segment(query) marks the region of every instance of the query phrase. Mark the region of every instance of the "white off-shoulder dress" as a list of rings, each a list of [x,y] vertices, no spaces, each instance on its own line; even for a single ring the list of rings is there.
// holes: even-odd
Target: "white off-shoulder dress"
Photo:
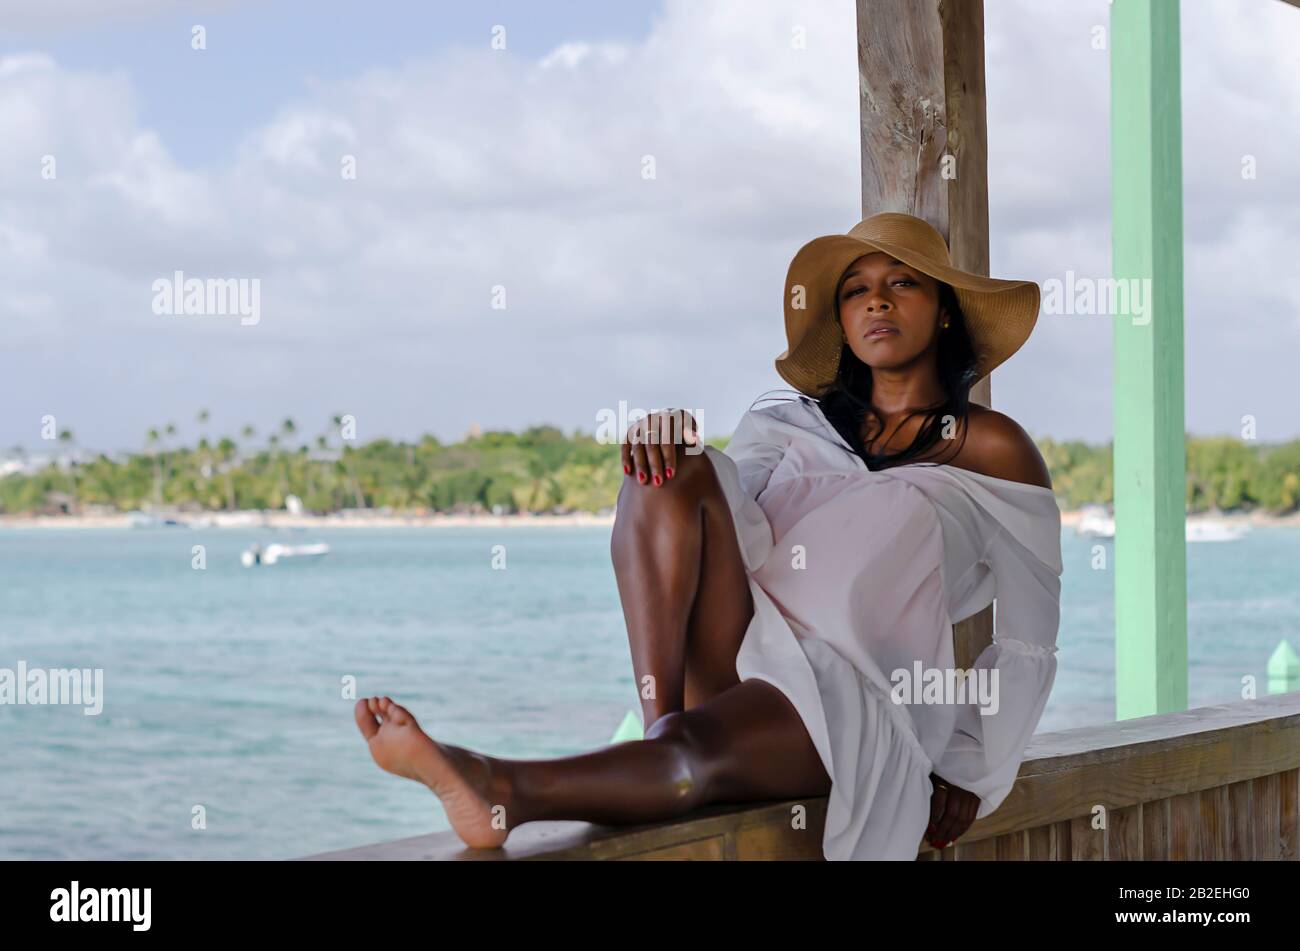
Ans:
[[[832,782],[822,846],[826,859],[915,859],[929,820],[932,773],[980,796],[979,819],[995,811],[1012,788],[1029,739],[1043,712],[1055,676],[1061,565],[1060,513],[1053,491],[944,464],[918,463],[871,472],[828,421],[816,402],[806,397],[751,410],[742,418],[725,452],[706,447],[730,507],[754,602],[754,615],[737,656],[739,679],[763,679],[780,689],[797,709]],[[965,700],[915,686],[955,670],[952,624],[987,607],[996,598],[994,641],[976,659],[974,676],[995,687],[996,708],[968,682]]]

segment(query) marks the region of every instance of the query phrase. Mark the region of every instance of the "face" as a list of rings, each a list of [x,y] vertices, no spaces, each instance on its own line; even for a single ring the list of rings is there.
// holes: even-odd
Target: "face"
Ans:
[[[939,282],[882,252],[874,252],[858,258],[847,268],[839,290],[838,302],[841,324],[850,347],[860,360],[874,369],[890,369],[906,366],[934,349],[940,324],[947,319],[946,310],[940,306]]]

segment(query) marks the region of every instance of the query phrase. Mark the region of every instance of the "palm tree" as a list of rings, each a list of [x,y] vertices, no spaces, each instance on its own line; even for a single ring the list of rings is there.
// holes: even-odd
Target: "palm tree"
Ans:
[[[154,464],[154,505],[161,505],[161,486],[162,480],[161,465],[156,447],[161,442],[158,428],[151,428],[147,431],[146,440],[146,445]]]
[[[58,433],[58,440],[69,448],[69,477],[71,485],[72,510],[78,509],[77,466],[75,455],[72,448],[76,442],[72,430],[64,429]]]
[[[272,433],[268,438],[268,450],[273,458],[277,475],[277,485],[281,501],[288,492],[283,463],[283,455],[280,449],[280,438],[278,434]]]
[[[210,418],[210,412],[205,408],[199,411],[196,418],[200,428],[201,436],[198,446],[198,463],[200,471],[203,475],[205,488],[207,481],[210,477],[212,460],[211,445],[208,440],[207,428]]]
[[[223,474],[226,492],[226,509],[233,512],[236,508],[236,501],[233,484],[232,470],[233,462],[237,454],[237,445],[230,437],[222,437],[218,442],[216,448],[219,469]]]
[[[174,423],[168,422],[165,427],[164,431],[166,438],[163,448],[164,465],[166,470],[166,479],[169,483],[173,479],[172,460],[169,450],[171,441],[177,435],[177,428]]]
[[[351,448],[345,443],[342,448],[342,456],[356,502],[357,508],[365,509],[365,501],[355,474]],[[332,418],[333,425],[337,430],[341,430],[343,414],[335,414]]]

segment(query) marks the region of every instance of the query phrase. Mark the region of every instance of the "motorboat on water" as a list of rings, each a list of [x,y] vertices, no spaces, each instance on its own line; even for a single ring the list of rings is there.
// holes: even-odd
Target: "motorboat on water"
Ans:
[[[1099,538],[1113,538],[1115,534],[1115,521],[1106,506],[1096,505],[1083,505],[1080,510],[1080,517],[1076,527],[1076,534]]]
[[[127,520],[128,527],[137,528],[184,527],[189,523],[182,520],[168,516],[162,516],[136,510],[128,513]]]
[[[1187,542],[1222,542],[1240,540],[1250,528],[1247,524],[1230,522],[1211,516],[1194,516],[1185,519],[1185,537]],[[1080,517],[1076,527],[1076,534],[1097,538],[1110,539],[1115,538],[1115,520],[1113,514],[1107,506],[1095,505],[1086,505],[1080,508]]]
[[[1240,540],[1247,532],[1250,526],[1242,523],[1232,523],[1210,517],[1200,517],[1186,520],[1186,538],[1188,542],[1219,542]]]
[[[246,567],[276,564],[285,559],[293,558],[310,559],[321,557],[328,553],[331,547],[325,543],[298,545],[286,545],[278,543],[271,543],[264,548],[259,544],[255,543],[241,554],[241,563]]]

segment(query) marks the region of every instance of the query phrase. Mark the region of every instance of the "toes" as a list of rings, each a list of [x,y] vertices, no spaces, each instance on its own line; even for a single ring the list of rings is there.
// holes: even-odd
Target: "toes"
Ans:
[[[415,723],[415,719],[405,708],[394,702],[389,698],[384,698],[387,703],[386,710],[386,717],[396,725],[401,726]]]
[[[380,706],[380,698],[376,697],[368,697],[365,701],[371,714],[378,718],[382,717],[382,710]]]
[[[367,698],[358,701],[354,708],[354,714],[358,727],[365,738],[368,740],[378,733],[379,723],[369,707]]]

